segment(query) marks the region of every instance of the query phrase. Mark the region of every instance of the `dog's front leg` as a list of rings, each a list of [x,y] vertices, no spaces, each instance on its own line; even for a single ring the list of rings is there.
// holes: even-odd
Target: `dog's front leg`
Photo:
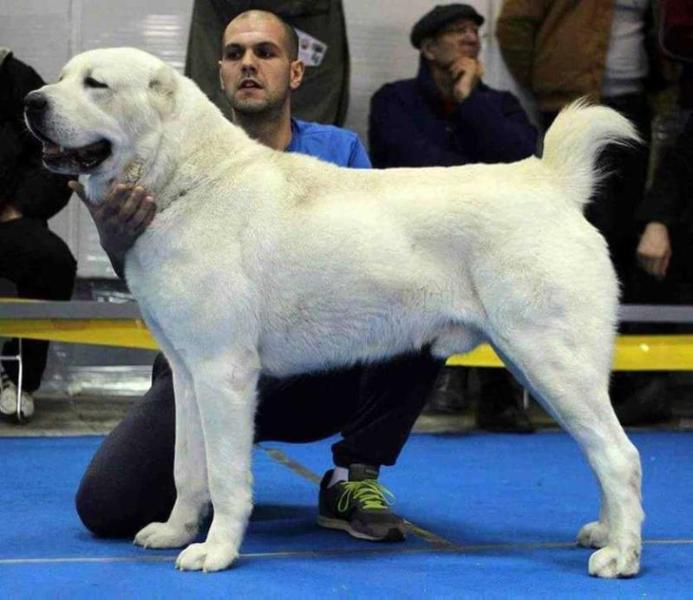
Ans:
[[[229,567],[237,557],[242,539],[252,507],[252,481],[251,464],[256,398],[256,388],[259,372],[259,360],[255,351],[241,350],[212,359],[208,358],[193,366],[193,379],[205,440],[208,482],[214,513],[213,519],[205,542],[191,545],[180,554],[176,562],[177,569],[185,570],[217,571]]]
[[[174,467],[174,477],[177,493],[176,501],[168,520],[164,523],[154,522],[141,529],[135,537],[135,543],[146,548],[172,548],[185,546],[195,539],[198,532],[202,514],[208,508],[210,499],[208,489],[203,431],[194,391],[193,379],[189,370],[175,352],[169,349],[167,356],[172,370],[174,383],[176,427]]]

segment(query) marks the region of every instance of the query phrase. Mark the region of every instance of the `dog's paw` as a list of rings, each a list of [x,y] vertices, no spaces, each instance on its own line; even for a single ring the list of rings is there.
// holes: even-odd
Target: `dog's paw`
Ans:
[[[238,556],[237,546],[234,544],[205,541],[207,542],[192,544],[180,553],[176,561],[176,568],[183,571],[201,570],[205,572],[212,572],[226,569],[231,566]]]
[[[638,573],[640,566],[640,552],[638,548],[634,548],[628,551],[623,552],[612,546],[606,546],[592,554],[589,561],[588,570],[590,575],[603,578],[632,577]]]
[[[590,548],[604,548],[608,543],[608,526],[604,523],[597,521],[586,524],[579,532],[577,538],[578,545]]]
[[[177,527],[167,523],[154,522],[148,525],[138,532],[135,537],[134,543],[145,548],[176,548],[184,546],[192,541],[196,535],[196,531],[183,527]]]

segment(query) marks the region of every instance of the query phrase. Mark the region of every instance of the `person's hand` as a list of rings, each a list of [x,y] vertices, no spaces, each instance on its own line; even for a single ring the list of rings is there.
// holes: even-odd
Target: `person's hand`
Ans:
[[[637,257],[639,265],[649,274],[659,279],[663,279],[666,275],[672,254],[672,250],[667,226],[662,223],[654,222],[650,222],[646,227],[641,237],[637,250]]]
[[[96,225],[102,246],[112,260],[121,264],[127,251],[132,247],[137,239],[150,224],[156,214],[156,205],[152,196],[148,194],[143,188],[122,184],[114,184],[108,191],[102,202],[98,204],[93,204],[87,199],[83,186],[77,181],[71,181],[67,184],[79,197],[88,209]]]
[[[484,69],[482,64],[479,60],[466,56],[462,56],[455,61],[449,68],[453,79],[453,97],[458,102],[465,101],[478,84],[484,73]]]

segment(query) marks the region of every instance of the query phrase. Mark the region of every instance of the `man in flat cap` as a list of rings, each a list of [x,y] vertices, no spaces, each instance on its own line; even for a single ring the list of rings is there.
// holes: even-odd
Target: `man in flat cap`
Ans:
[[[371,100],[369,126],[370,151],[373,165],[380,168],[391,167],[446,166],[482,163],[514,162],[535,153],[537,139],[536,132],[516,97],[511,93],[493,89],[482,83],[483,66],[478,57],[480,49],[479,29],[485,20],[472,6],[465,4],[437,5],[414,25],[410,38],[412,44],[420,53],[420,66],[416,78],[386,84],[377,91]],[[495,369],[480,371],[481,395],[478,420],[481,428],[496,431],[530,432],[533,428],[519,400],[519,394],[507,372]],[[422,356],[421,361],[431,360]]]

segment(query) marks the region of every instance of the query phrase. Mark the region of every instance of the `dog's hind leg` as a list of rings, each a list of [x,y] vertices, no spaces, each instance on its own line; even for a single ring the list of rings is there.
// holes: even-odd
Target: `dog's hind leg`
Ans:
[[[194,392],[192,375],[177,353],[169,348],[166,353],[173,375],[175,399],[175,440],[174,473],[177,495],[171,514],[165,523],[152,523],[143,528],[135,537],[135,543],[144,547],[159,548],[171,548],[186,546],[196,537],[203,514],[208,509],[209,499],[204,442],[201,423]]]
[[[256,400],[256,389],[260,368],[259,356],[253,348],[245,347],[210,355],[201,355],[191,367],[204,438],[208,484],[214,511],[213,519],[206,540],[202,543],[192,544],[178,555],[176,566],[182,570],[218,571],[229,567],[237,557],[239,548],[252,508],[252,484],[251,461]]]
[[[609,399],[608,390],[612,342],[609,328],[589,327],[573,330],[560,323],[552,324],[550,319],[544,319],[540,325],[514,324],[511,335],[495,336],[494,345],[508,367],[558,421],[576,440],[585,454],[600,484],[602,503],[599,521],[586,525],[580,532],[578,542],[602,547],[590,557],[588,573],[602,577],[633,576],[639,571],[641,548],[641,526],[644,515],[641,505],[641,467],[638,451],[628,439],[615,415]]]

